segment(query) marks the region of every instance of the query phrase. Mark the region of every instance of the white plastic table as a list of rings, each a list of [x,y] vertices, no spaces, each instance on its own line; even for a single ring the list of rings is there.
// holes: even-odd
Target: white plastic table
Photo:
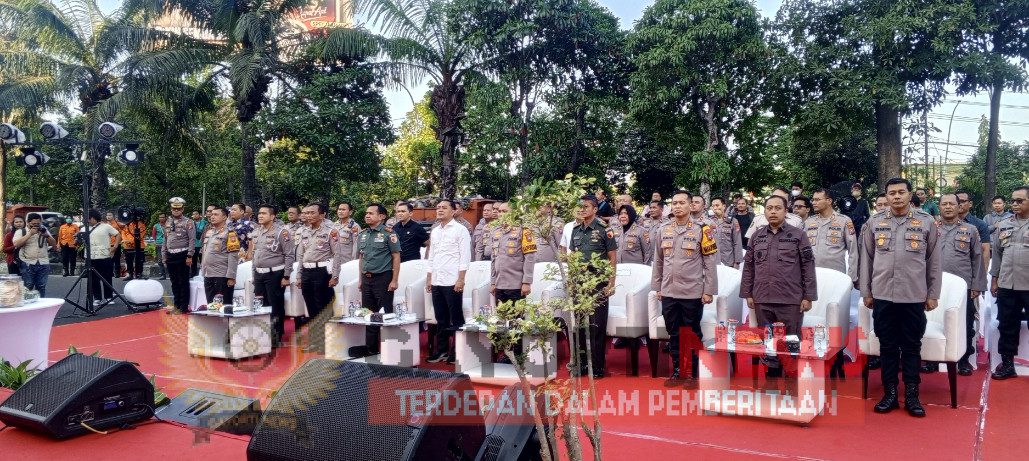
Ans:
[[[472,382],[496,385],[509,385],[520,381],[513,364],[493,363],[493,351],[485,326],[473,324],[466,324],[457,331],[455,337],[455,371],[467,374]],[[557,336],[552,336],[546,346],[549,357],[544,359],[544,352],[538,349],[530,351],[525,371],[530,384],[541,384],[546,377],[552,378],[556,377],[557,365],[555,344]],[[529,340],[523,337],[523,348],[529,351]]]
[[[272,350],[271,306],[266,306],[258,310],[229,314],[211,311],[191,311],[188,316],[188,351],[190,355],[231,359],[238,359],[270,354]]]
[[[12,308],[0,308],[0,358],[16,365],[28,360],[30,369],[35,368],[42,370],[48,367],[49,340],[54,318],[65,300],[54,298],[42,298],[30,304]]]
[[[419,325],[424,319],[413,318],[395,319],[384,322],[372,322],[362,318],[345,317],[332,319],[325,324],[325,346],[326,358],[338,360],[348,360],[404,367],[415,367],[421,363],[421,353],[419,335]],[[380,341],[380,355],[360,358],[350,357],[349,352],[351,347],[366,345],[366,326],[381,326]]]

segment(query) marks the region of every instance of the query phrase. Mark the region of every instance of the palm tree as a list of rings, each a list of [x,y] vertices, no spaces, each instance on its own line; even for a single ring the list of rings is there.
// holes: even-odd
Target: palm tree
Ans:
[[[23,122],[36,121],[45,112],[67,113],[68,106],[76,107],[85,117],[84,139],[92,140],[98,123],[112,120],[120,109],[131,109],[166,115],[170,106],[191,107],[178,101],[193,101],[204,94],[180,81],[159,84],[134,74],[125,67],[124,56],[143,50],[144,37],[155,38],[165,36],[159,31],[148,28],[141,18],[122,10],[106,15],[101,12],[95,0],[65,0],[55,3],[45,0],[0,0],[0,113],[7,116],[18,115]],[[108,180],[106,170],[98,149],[91,149],[93,191],[91,201],[93,207],[103,208],[106,204]],[[184,116],[168,118],[176,124],[185,120]],[[0,187],[0,202],[5,202],[4,191]]]
[[[163,81],[177,81],[187,77],[199,78],[204,83],[225,83],[230,88],[242,134],[243,199],[248,203],[257,203],[260,197],[257,181],[255,164],[258,147],[251,122],[268,101],[268,90],[276,82],[290,90],[288,57],[308,41],[309,34],[294,27],[290,19],[306,7],[311,0],[198,1],[194,0],[128,0],[123,8],[155,20],[173,18],[189,27],[177,31],[166,28],[173,39],[158,37],[152,50],[137,54],[129,59],[129,66],[152,79]]]
[[[430,107],[436,116],[437,124],[433,128],[441,146],[442,167],[440,192],[443,197],[454,197],[456,193],[456,148],[463,138],[460,122],[465,116],[465,92],[464,79],[478,66],[477,55],[469,41],[452,33],[452,29],[448,29],[448,11],[453,5],[452,0],[354,0],[356,13],[369,17],[369,25],[382,32],[377,34],[363,27],[332,29],[322,42],[324,56],[328,58],[339,56],[380,56],[380,60],[374,64],[389,84],[396,86],[417,84],[429,77],[431,83]]]

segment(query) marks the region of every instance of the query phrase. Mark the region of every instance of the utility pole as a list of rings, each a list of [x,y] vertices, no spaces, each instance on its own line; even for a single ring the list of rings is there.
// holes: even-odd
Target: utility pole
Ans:
[[[923,111],[922,117],[924,149],[925,169],[926,167],[925,176],[925,187],[931,189],[929,166],[930,166],[929,157],[929,136],[928,113],[928,109]]]

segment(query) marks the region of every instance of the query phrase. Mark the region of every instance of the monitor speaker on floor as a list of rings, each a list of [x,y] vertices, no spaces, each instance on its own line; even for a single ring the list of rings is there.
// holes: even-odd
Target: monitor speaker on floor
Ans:
[[[190,426],[241,435],[252,435],[261,415],[260,404],[258,400],[243,397],[231,396],[193,388],[189,388],[178,395],[167,405],[157,410],[156,415],[160,420],[177,422]]]
[[[439,371],[313,358],[294,373],[270,401],[248,447],[248,460],[330,460],[337,461],[360,460],[473,460],[486,440],[486,427],[483,417],[456,399],[475,398],[473,389],[467,375]],[[428,411],[436,398],[451,399],[440,407],[451,411]]]
[[[28,381],[0,405],[0,421],[7,425],[40,433],[57,438],[65,438],[90,432],[90,428],[102,430],[146,420],[153,416],[154,402],[154,387],[132,363],[80,354],[72,354],[54,364]]]

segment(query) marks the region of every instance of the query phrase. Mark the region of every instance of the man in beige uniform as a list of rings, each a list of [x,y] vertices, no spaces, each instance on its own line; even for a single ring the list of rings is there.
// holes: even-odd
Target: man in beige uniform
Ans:
[[[689,327],[700,341],[704,339],[700,326],[704,304],[710,303],[718,291],[717,278],[718,251],[712,228],[692,220],[690,216],[691,196],[688,191],[676,191],[672,197],[672,211],[675,219],[661,226],[655,233],[657,237],[652,276],[652,287],[661,303],[663,316],[669,337],[669,350],[673,363],[673,371],[668,383],[673,386],[680,378],[680,331]],[[697,379],[697,360],[693,359],[692,378]]]
[[[337,208],[337,220],[334,224],[339,231],[339,248],[340,252],[338,264],[342,265],[356,258],[357,256],[357,247],[355,243],[358,234],[360,233],[361,229],[357,222],[352,218],[353,210],[353,205],[348,201],[342,201]]]
[[[232,304],[238,260],[240,249],[240,241],[234,230],[230,230],[226,225],[228,210],[217,207],[211,213],[209,230],[205,234],[203,245],[203,256],[201,266],[201,272],[204,278],[205,293],[209,304],[213,301],[216,295],[222,295],[224,304]]]
[[[739,223],[735,218],[726,214],[726,200],[721,197],[716,197],[712,199],[711,209],[714,214],[713,220],[720,260],[721,264],[738,269],[740,268],[743,262],[742,233]]]
[[[882,382],[885,390],[884,396],[873,408],[878,413],[885,413],[899,407],[898,388],[898,369],[902,364],[905,389],[905,407],[912,416],[925,417],[925,411],[919,399],[921,341],[927,325],[925,311],[936,309],[941,291],[942,269],[938,231],[931,215],[911,205],[912,186],[908,180],[894,177],[886,183],[886,194],[891,206],[889,211],[873,215],[862,229],[862,235],[859,285],[865,306],[873,310],[873,328],[880,341]]]
[[[990,273],[992,277],[991,291],[997,300],[999,331],[998,351],[1002,360],[992,374],[992,379],[1003,380],[1018,376],[1014,366],[1014,357],[1018,351],[1021,323],[1029,308],[1029,186],[1021,186],[1011,192],[1010,201],[1012,216],[998,223],[991,237],[994,243]]]
[[[551,216],[550,228],[551,238],[544,238],[542,235],[545,230],[539,229],[534,229],[535,237],[537,244],[536,262],[557,262],[562,235],[565,224],[559,217]],[[544,216],[549,216],[552,212],[552,205],[544,205],[539,212]]]
[[[311,325],[308,330],[310,341],[304,351],[324,351],[324,327],[326,320],[332,315],[333,309],[325,309],[334,299],[334,288],[338,283],[338,277],[341,265],[340,231],[325,216],[328,208],[323,204],[313,203],[304,208],[304,215],[309,225],[301,231],[300,243],[297,249],[297,259],[300,263],[300,275],[298,286],[301,290],[306,303]]]
[[[491,268],[490,291],[495,297],[498,304],[505,302],[513,302],[523,299],[529,294],[534,272],[534,266],[536,261],[537,247],[536,241],[532,231],[526,228],[509,226],[497,226],[491,235],[493,262]],[[505,203],[497,204],[498,218],[509,212],[509,205]],[[518,354],[523,353],[520,342],[513,347],[513,353]],[[510,363],[506,356],[501,359],[501,363]]]
[[[966,283],[968,291],[968,297],[966,313],[966,351],[957,364],[957,372],[966,377],[974,372],[968,358],[975,352],[974,345],[976,334],[974,324],[977,311],[976,300],[986,289],[986,270],[983,264],[981,239],[975,226],[960,219],[958,199],[955,194],[942,194],[939,204],[941,221],[937,223],[939,228],[941,245],[942,270],[961,277]],[[922,369],[923,373],[937,372],[939,364],[935,362],[926,362]]]
[[[495,220],[497,216],[495,210],[501,204],[487,203],[483,205],[483,217],[476,226],[472,235],[473,244],[472,261],[490,261],[492,258],[493,245],[492,236],[496,227],[491,225]]]
[[[704,197],[699,195],[694,195],[691,199],[691,220],[694,222],[715,228],[715,223],[708,214],[707,211],[706,202]]]
[[[816,267],[822,267],[831,269],[848,274],[856,288],[858,284],[858,264],[859,260],[856,231],[850,218],[833,210],[833,198],[829,190],[822,188],[814,192],[811,201],[815,213],[806,220],[806,233],[814,253]]]
[[[277,346],[284,332],[285,308],[284,299],[285,289],[289,284],[295,258],[295,241],[286,226],[274,220],[277,209],[273,205],[263,204],[258,206],[258,224],[253,233],[253,271],[254,295],[262,297],[265,305],[271,306],[272,310],[271,318],[274,332],[273,344]]]

